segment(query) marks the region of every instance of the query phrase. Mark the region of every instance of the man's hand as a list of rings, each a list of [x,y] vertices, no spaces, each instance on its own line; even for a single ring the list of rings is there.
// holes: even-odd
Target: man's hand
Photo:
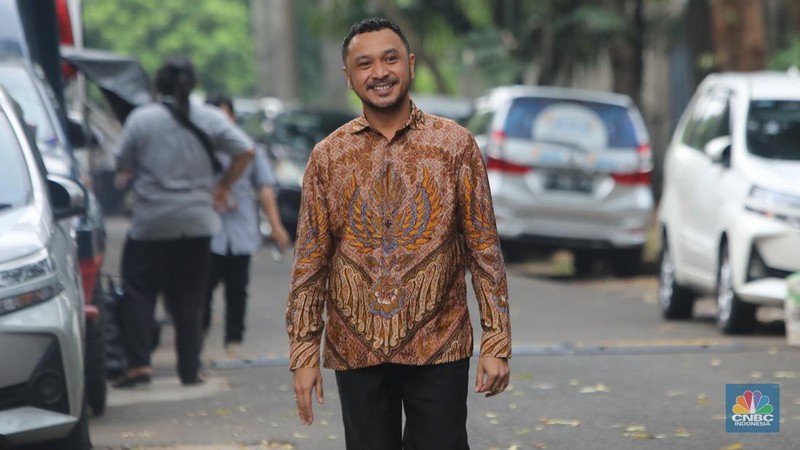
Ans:
[[[313,421],[312,396],[312,391],[316,391],[316,399],[319,404],[324,404],[323,387],[323,382],[320,367],[308,367],[306,368],[298,368],[293,371],[293,381],[298,413],[300,420],[303,425],[311,425]]]
[[[214,188],[213,193],[214,210],[221,213],[230,209],[229,200],[230,188],[225,185],[218,183]]]
[[[477,375],[475,390],[476,393],[482,393],[486,392],[486,397],[491,397],[501,393],[508,387],[510,376],[510,370],[508,360],[504,358],[484,357],[480,357],[478,362]]]

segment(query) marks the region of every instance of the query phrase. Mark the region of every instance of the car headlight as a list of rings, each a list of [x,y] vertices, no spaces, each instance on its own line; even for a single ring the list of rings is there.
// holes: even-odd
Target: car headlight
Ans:
[[[5,314],[52,299],[64,289],[56,274],[54,265],[45,250],[23,259],[0,265],[0,315]]]
[[[280,186],[284,187],[297,188],[301,188],[305,168],[299,163],[288,159],[275,161],[274,170],[275,176]]]
[[[800,196],[791,195],[775,191],[757,186],[753,186],[750,191],[745,208],[749,211],[787,222],[797,227],[800,227]]]

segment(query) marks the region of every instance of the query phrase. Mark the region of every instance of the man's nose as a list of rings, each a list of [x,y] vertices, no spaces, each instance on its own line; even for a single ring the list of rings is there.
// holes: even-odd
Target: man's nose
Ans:
[[[385,66],[382,62],[378,62],[372,65],[372,76],[375,78],[383,78],[388,72]]]

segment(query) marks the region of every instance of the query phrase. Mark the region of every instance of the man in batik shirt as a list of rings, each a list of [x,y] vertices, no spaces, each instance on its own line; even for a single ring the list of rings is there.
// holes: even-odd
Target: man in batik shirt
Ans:
[[[313,423],[312,392],[320,403],[324,400],[319,353],[324,355],[324,366],[334,370],[341,400],[347,450],[398,450],[402,448],[446,450],[468,449],[466,425],[469,360],[473,353],[472,329],[467,304],[466,272],[469,268],[480,311],[482,330],[475,391],[490,396],[503,392],[508,384],[511,341],[506,279],[485,169],[479,149],[469,132],[454,122],[417,110],[409,95],[415,59],[400,28],[384,19],[369,19],[354,25],[341,47],[347,84],[362,99],[363,115],[335,131],[315,147],[305,171],[298,237],[287,311],[287,326],[290,342],[290,365],[301,423]],[[405,431],[402,426],[403,408],[406,416]],[[322,319],[326,308],[327,325]]]

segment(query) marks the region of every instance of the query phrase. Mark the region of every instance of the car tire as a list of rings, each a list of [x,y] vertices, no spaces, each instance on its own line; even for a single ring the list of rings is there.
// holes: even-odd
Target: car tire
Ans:
[[[734,291],[733,282],[733,269],[731,264],[727,245],[724,242],[721,248],[717,274],[716,298],[717,302],[717,323],[722,332],[726,334],[747,334],[752,332],[756,323],[756,305],[742,301]]]
[[[624,249],[616,250],[611,253],[610,261],[614,275],[618,277],[632,277],[641,274],[643,262],[643,247],[636,247]]]
[[[588,250],[573,250],[573,273],[575,277],[583,278],[588,277],[592,274],[597,258],[596,251]]]
[[[695,297],[694,293],[689,289],[679,284],[675,277],[675,268],[670,250],[665,239],[660,253],[659,270],[659,303],[663,318],[668,320],[677,319],[688,319],[692,317]]]
[[[107,396],[107,382],[105,323],[106,318],[105,305],[107,301],[106,294],[102,287],[102,283],[98,282],[93,292],[93,303],[99,310],[99,314],[95,320],[88,320],[86,324],[85,360],[84,368],[86,385],[86,396],[87,402],[94,415],[102,415],[105,411]]]

